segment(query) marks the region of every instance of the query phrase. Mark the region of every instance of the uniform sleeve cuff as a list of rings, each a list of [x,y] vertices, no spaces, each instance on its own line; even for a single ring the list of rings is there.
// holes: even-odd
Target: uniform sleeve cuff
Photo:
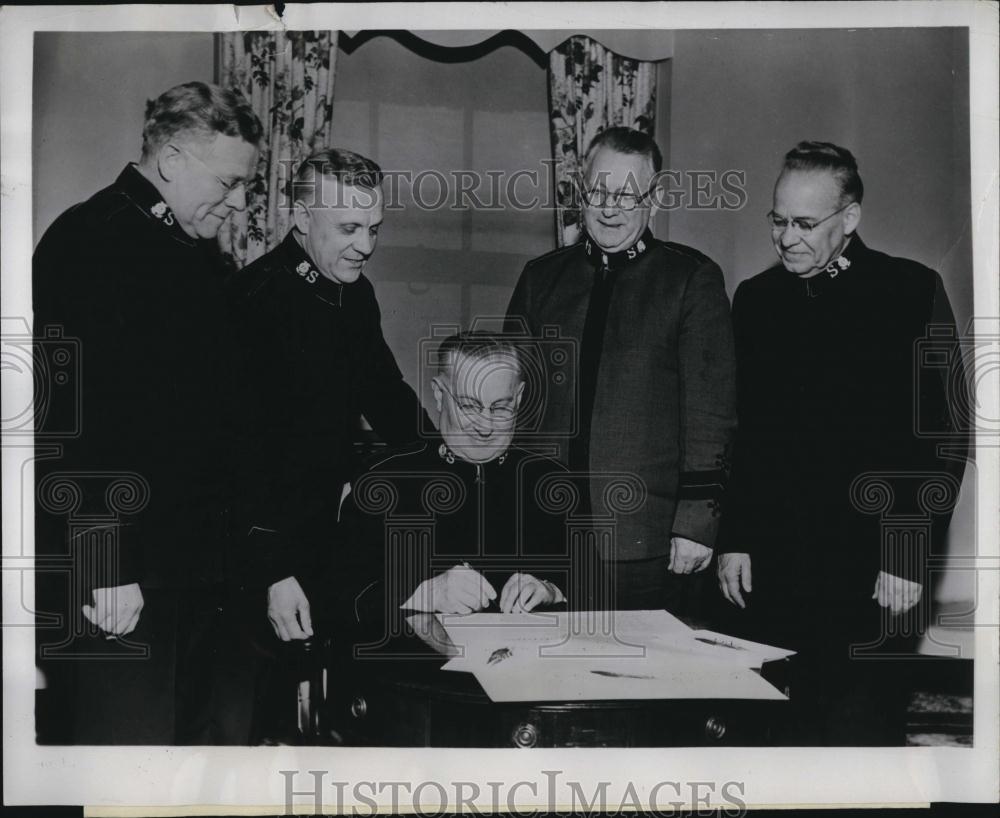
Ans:
[[[709,548],[714,548],[718,534],[720,519],[720,504],[712,498],[705,500],[682,500],[678,502],[672,529],[672,535],[683,537],[703,545]]]

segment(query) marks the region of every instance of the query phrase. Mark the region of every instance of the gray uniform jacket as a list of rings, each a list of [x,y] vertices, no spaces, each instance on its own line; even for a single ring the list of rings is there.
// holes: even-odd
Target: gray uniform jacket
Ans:
[[[534,336],[558,334],[571,350],[585,349],[584,326],[596,278],[606,269],[614,274],[594,381],[589,443],[590,500],[593,514],[616,513],[615,545],[602,548],[603,557],[624,560],[643,559],[667,554],[672,533],[714,547],[727,469],[727,451],[735,429],[735,362],[729,304],[720,267],[695,249],[655,239],[648,230],[633,246],[616,254],[605,254],[588,238],[527,263],[508,307],[508,328],[521,324]],[[562,374],[578,385],[545,391],[537,429],[540,438],[557,441],[564,461],[580,425],[580,384],[581,360]],[[548,385],[563,377],[552,371],[551,355],[542,355]]]

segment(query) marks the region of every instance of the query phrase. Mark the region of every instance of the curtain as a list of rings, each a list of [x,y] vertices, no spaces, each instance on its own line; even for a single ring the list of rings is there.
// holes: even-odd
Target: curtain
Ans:
[[[549,84],[550,126],[553,152],[557,211],[556,228],[558,247],[575,243],[580,237],[582,228],[577,181],[583,170],[582,163],[587,146],[596,135],[607,127],[622,125],[639,129],[653,136],[656,116],[656,64],[618,56],[587,36],[573,36],[549,53]]]
[[[464,49],[496,43],[507,35],[516,34],[520,39],[529,41],[540,57],[547,61],[549,53],[571,36],[586,36],[599,42],[619,55],[645,61],[659,61],[674,58],[675,32],[671,30],[653,28],[643,29],[627,29],[575,29],[519,29],[515,32],[501,29],[484,30],[480,29],[412,30],[406,32],[430,45],[454,49]],[[371,35],[371,30],[353,30],[341,29],[341,45],[352,45]]]
[[[232,214],[228,227],[220,232],[220,246],[240,268],[279,244],[291,227],[290,182],[297,164],[312,152],[330,147],[332,112],[338,32],[334,31],[270,31],[266,32],[234,32],[221,35],[220,85],[239,89],[247,98],[263,124],[263,145],[255,177],[248,187],[246,211]]]

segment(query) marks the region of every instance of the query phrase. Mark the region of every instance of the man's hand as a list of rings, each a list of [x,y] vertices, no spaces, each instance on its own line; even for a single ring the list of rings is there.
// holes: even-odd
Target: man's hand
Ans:
[[[501,592],[499,604],[501,612],[506,613],[517,611],[529,612],[539,605],[552,605],[566,600],[559,588],[552,583],[524,573],[514,573],[507,580]]]
[[[277,636],[283,641],[303,640],[313,636],[309,602],[296,577],[290,576],[271,585],[268,590],[268,606],[267,615]]]
[[[407,601],[402,604],[400,608],[428,612],[467,614],[484,609],[489,606],[490,601],[496,599],[497,593],[490,583],[479,573],[466,565],[458,565],[432,578],[422,582]]]
[[[691,540],[674,535],[671,539],[670,557],[667,569],[677,574],[688,574],[698,572],[706,568],[712,557],[712,549]]]
[[[752,592],[751,558],[749,554],[743,553],[724,553],[719,556],[717,568],[717,574],[721,592],[726,599],[742,608],[746,607],[741,591]]]
[[[126,585],[94,589],[93,593],[94,605],[83,605],[82,610],[86,618],[110,636],[124,636],[133,631],[137,625],[144,602],[143,596],[137,582]]]
[[[889,607],[892,614],[896,615],[907,612],[920,601],[923,588],[922,584],[908,580],[880,571],[877,577],[872,598],[877,600],[882,607]]]

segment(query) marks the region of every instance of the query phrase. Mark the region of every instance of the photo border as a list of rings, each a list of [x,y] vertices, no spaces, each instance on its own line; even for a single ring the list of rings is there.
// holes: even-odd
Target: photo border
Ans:
[[[543,770],[560,770],[565,780],[614,782],[607,795],[611,805],[632,781],[640,795],[660,781],[744,781],[749,805],[920,805],[938,801],[994,801],[998,791],[998,626],[1000,622],[997,505],[1000,489],[997,443],[979,438],[977,455],[978,564],[973,748],[674,748],[542,750],[390,749],[319,747],[186,748],[37,746],[34,735],[34,633],[18,603],[34,601],[29,571],[24,568],[33,555],[32,498],[9,489],[33,478],[25,443],[3,441],[4,801],[9,804],[87,804],[109,808],[87,814],[124,814],[108,810],[119,805],[217,805],[230,815],[236,806],[266,805],[271,814],[285,809],[285,780],[279,770],[326,770],[327,780],[358,781],[401,780],[400,769],[413,781],[476,781],[484,786],[502,769],[505,781],[545,781]],[[661,25],[664,29],[909,27],[958,26],[970,28],[971,187],[975,315],[992,318],[1000,314],[998,253],[997,7],[983,2],[848,3],[672,4],[651,7],[640,4],[348,4],[336,6],[286,5],[283,22],[265,8],[232,6],[4,7],[0,12],[2,207],[0,219],[3,316],[30,316],[32,51],[34,31],[170,31],[272,29],[463,29],[474,19],[477,29],[628,28]],[[980,395],[985,417],[1000,417],[997,393]],[[515,803],[524,809],[551,808],[524,791]],[[5,371],[2,400],[19,401],[18,397]],[[301,810],[312,812],[313,799],[302,797]]]

